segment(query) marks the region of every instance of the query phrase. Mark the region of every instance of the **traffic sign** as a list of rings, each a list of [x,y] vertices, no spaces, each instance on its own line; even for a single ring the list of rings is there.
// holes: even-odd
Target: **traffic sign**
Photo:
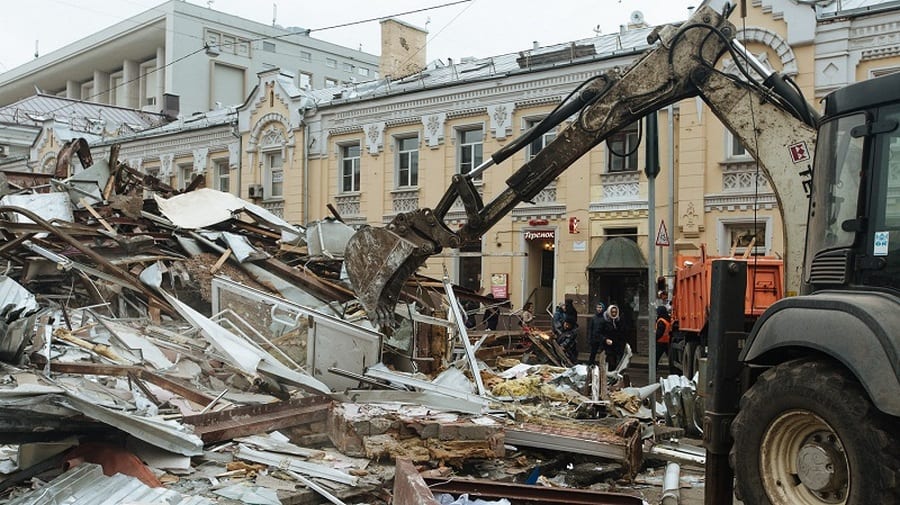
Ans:
[[[666,226],[664,220],[661,220],[659,228],[657,233],[655,242],[657,246],[662,246],[667,247],[671,245],[669,237]]]

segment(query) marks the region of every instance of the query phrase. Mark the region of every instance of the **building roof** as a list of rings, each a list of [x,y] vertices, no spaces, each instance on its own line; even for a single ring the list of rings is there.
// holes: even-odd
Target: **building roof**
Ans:
[[[40,127],[48,120],[53,120],[58,124],[64,124],[74,131],[97,135],[110,134],[117,134],[145,130],[165,122],[165,118],[161,114],[149,113],[138,110],[96,103],[70,99],[40,93],[18,101],[7,106],[0,107],[0,124]]]
[[[536,48],[525,51],[483,58],[463,58],[460,62],[436,60],[432,62],[421,72],[396,80],[383,79],[354,85],[312,90],[305,93],[312,97],[318,105],[339,104],[347,101],[371,99],[380,96],[393,95],[463,83],[494,79],[498,77],[612,58],[641,52],[651,47],[646,40],[653,27],[647,27],[628,30],[613,34],[606,34],[591,38]]]
[[[821,20],[826,19],[846,17],[854,17],[882,11],[900,8],[900,1],[896,0],[832,0],[829,2],[817,2],[816,9],[817,18]]]

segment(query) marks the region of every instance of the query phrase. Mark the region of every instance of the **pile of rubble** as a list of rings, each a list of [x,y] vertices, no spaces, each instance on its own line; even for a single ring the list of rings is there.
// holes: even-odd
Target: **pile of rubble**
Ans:
[[[0,498],[10,504],[66,503],[335,503],[447,503],[462,495],[478,496],[493,503],[520,503],[538,496],[546,503],[642,503],[641,490],[657,483],[645,473],[672,460],[702,468],[703,452],[670,439],[697,432],[694,383],[675,376],[663,381],[663,404],[651,400],[658,386],[625,388],[625,359],[615,371],[569,363],[552,338],[518,329],[470,332],[462,322],[459,297],[491,303],[448,283],[419,277],[398,310],[398,327],[386,336],[372,327],[342,274],[342,250],[353,230],[336,217],[303,226],[291,224],[257,205],[202,186],[198,178],[182,193],[115,160],[93,163],[84,143],[76,142],[63,148],[61,164],[77,153],[86,168],[75,175],[28,187],[9,175],[0,190],[0,258],[5,263],[0,284],[0,442]]]

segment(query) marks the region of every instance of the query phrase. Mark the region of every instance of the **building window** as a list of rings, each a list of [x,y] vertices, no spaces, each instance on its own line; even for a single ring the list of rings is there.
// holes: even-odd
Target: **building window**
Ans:
[[[347,72],[353,72],[355,66],[349,63],[344,63],[343,66],[343,70]]]
[[[351,145],[345,145],[340,147],[341,153],[341,178],[340,187],[342,193],[353,192],[358,192],[360,189],[360,144],[353,144]]]
[[[482,163],[483,155],[483,131],[480,127],[476,129],[463,129],[458,131],[458,172],[461,174],[467,174]],[[473,180],[479,183],[481,180],[481,174]]]
[[[302,89],[312,89],[312,74],[310,73],[300,71],[298,74],[298,86]]]
[[[637,149],[639,142],[638,122],[635,122],[609,137],[607,141],[608,161],[608,172],[619,172],[634,171],[638,170],[638,158]]]
[[[309,52],[305,51],[301,51],[300,56],[300,60],[304,62],[311,62],[312,56],[313,55]]]
[[[189,186],[193,178],[193,165],[179,165],[178,170],[179,179],[178,182],[180,189],[184,190]]]
[[[274,42],[268,41],[263,41],[263,51],[273,53],[277,52],[276,51],[276,46]]]
[[[477,292],[481,289],[482,267],[482,245],[480,241],[465,243],[459,248],[461,254],[458,260],[458,277],[457,281],[460,286],[471,290]]]
[[[726,130],[726,155],[728,159],[741,159],[748,158],[749,154],[744,147],[740,140],[734,136],[731,132]]]
[[[215,161],[215,189],[224,192],[230,192],[230,168],[227,160]]]
[[[357,73],[362,76],[367,77],[370,75],[370,69],[362,67],[358,67],[357,69]]]
[[[330,68],[336,68],[337,66],[337,60],[332,58],[326,58],[326,66]]]
[[[281,150],[264,153],[265,173],[265,186],[264,199],[278,199],[283,198],[283,179],[284,175],[283,166],[283,156]]]
[[[739,256],[747,253],[748,248],[753,247],[749,254],[754,256],[767,254],[769,230],[769,217],[755,222],[751,220],[741,221],[719,221],[719,255],[729,255],[733,251],[735,255]]]
[[[527,160],[531,160],[535,156],[556,137],[556,127],[536,139],[529,144],[527,154]],[[526,129],[530,129],[540,123],[540,120],[528,120],[526,123]]]
[[[333,87],[337,87],[338,83],[339,82],[335,79],[329,78],[325,78],[325,87],[328,88]]]
[[[418,186],[419,165],[418,160],[418,137],[412,137],[408,138],[397,139],[397,187],[411,187]]]
[[[218,54],[235,54],[241,56],[249,56],[250,50],[250,43],[249,39],[244,38],[209,29],[205,29],[205,42],[208,48],[208,52],[211,50]],[[273,48],[270,52],[274,52],[274,43],[271,43]]]

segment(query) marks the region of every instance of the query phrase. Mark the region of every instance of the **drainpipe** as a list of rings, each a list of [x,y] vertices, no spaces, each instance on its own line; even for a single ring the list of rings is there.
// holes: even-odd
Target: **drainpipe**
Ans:
[[[309,124],[304,120],[300,120],[304,127],[303,140],[303,158],[302,167],[303,187],[302,191],[303,195],[303,214],[302,218],[304,221],[303,225],[306,226],[310,222],[309,213],[310,204],[309,203],[310,194],[309,173],[308,169],[309,161]]]
[[[675,265],[675,247],[674,236],[676,227],[675,218],[675,155],[674,151],[675,147],[674,134],[675,136],[674,119],[674,105],[668,105],[667,110],[668,160],[667,161],[669,177],[669,193],[668,212],[670,244],[668,252],[669,254],[667,276],[671,281],[674,287]],[[674,294],[670,292],[670,299]]]

